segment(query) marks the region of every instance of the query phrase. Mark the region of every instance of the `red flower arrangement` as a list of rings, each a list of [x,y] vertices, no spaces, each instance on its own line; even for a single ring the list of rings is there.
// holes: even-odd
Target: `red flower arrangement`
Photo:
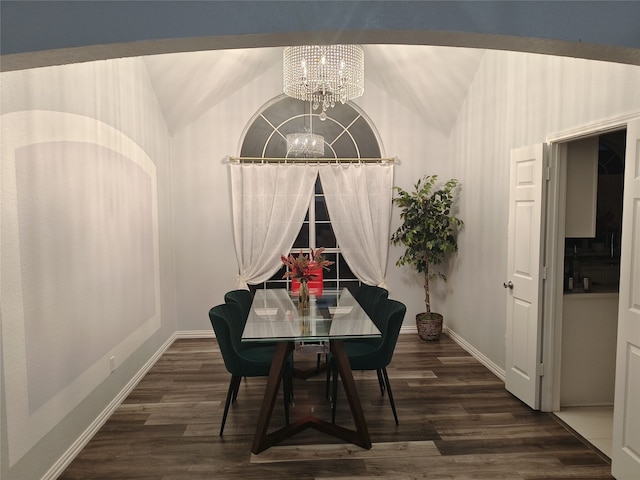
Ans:
[[[326,260],[322,254],[325,249],[323,246],[315,250],[311,249],[311,253],[310,257],[304,254],[300,251],[299,255],[295,258],[291,253],[288,258],[281,254],[282,263],[288,268],[283,277],[286,278],[296,279],[303,282],[307,282],[315,278],[321,274],[323,269],[328,270],[328,266],[332,265],[336,262]]]

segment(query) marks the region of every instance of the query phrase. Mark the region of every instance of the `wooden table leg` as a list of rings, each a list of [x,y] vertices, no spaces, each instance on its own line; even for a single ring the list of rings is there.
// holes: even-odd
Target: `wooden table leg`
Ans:
[[[268,447],[270,442],[267,441],[267,432],[281,382],[288,357],[294,347],[293,342],[281,342],[277,346],[270,369],[266,389],[257,423],[256,431],[252,448],[252,453],[258,453]]]
[[[353,376],[348,357],[344,348],[344,344],[342,340],[331,340],[331,349],[338,371],[342,380],[344,390],[354,419],[356,430],[356,441],[352,442],[366,449],[371,449],[371,443],[370,436]]]
[[[312,428],[344,440],[369,450],[372,445],[362,407],[356,388],[348,358],[345,351],[343,342],[339,340],[331,340],[331,351],[335,359],[338,371],[342,379],[344,389],[353,416],[356,429],[352,430],[336,425],[313,416],[307,416],[269,434],[267,432],[288,356],[294,349],[293,342],[283,342],[278,344],[272,363],[258,420],[251,453],[257,454],[274,445],[308,428]]]

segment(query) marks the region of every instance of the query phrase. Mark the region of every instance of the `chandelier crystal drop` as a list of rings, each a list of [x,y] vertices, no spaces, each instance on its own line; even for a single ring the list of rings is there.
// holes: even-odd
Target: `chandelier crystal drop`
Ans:
[[[316,46],[301,46],[285,47],[283,54],[283,90],[286,95],[301,100],[311,102],[314,111],[321,107],[320,120],[327,119],[326,111],[329,107],[333,107],[338,102],[344,103],[362,95],[364,91],[364,53],[362,47],[358,45],[318,45]]]

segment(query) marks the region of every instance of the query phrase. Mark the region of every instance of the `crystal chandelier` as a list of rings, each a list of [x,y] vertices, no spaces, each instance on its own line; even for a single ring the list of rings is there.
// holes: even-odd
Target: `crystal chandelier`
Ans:
[[[285,47],[283,54],[283,68],[284,94],[297,99],[311,102],[314,110],[321,108],[320,121],[327,118],[326,110],[339,102],[344,103],[362,95],[364,91],[364,51],[359,45],[321,45],[319,46],[301,46]]]
[[[287,152],[287,157],[319,157],[324,156],[324,136],[315,134],[308,132],[303,132],[301,133],[286,134]]]
[[[287,157],[319,157],[324,156],[324,137],[321,135],[313,133],[313,116],[311,112],[311,104],[309,107],[309,124],[305,127],[303,132],[287,134],[286,136],[287,152]]]

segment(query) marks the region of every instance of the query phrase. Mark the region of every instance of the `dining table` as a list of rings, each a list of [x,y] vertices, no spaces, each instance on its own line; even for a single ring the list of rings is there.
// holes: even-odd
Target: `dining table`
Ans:
[[[309,428],[328,434],[367,449],[371,448],[370,436],[344,344],[344,340],[381,337],[381,332],[346,287],[340,290],[324,290],[311,294],[308,308],[299,310],[292,292],[286,289],[258,289],[254,296],[242,336],[241,342],[275,342],[276,346],[257,422],[251,453],[257,454]],[[344,390],[354,421],[354,428],[347,428],[309,414],[269,433],[269,425],[289,356],[297,346],[310,344],[322,346],[331,353],[338,373],[341,377]]]

